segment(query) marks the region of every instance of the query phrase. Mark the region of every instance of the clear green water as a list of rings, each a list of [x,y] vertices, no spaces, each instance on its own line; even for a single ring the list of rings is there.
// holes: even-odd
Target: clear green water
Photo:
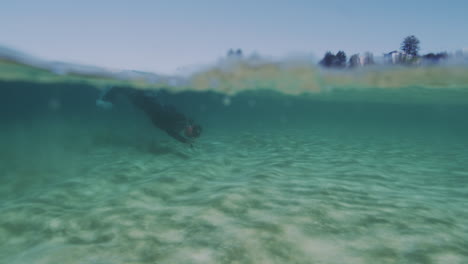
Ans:
[[[374,103],[358,99],[366,94],[350,91],[345,94],[327,95],[327,99],[304,96],[288,96],[267,92],[242,94],[226,99],[224,94],[193,92],[167,96],[167,100],[175,102],[181,110],[195,117],[204,126],[204,133],[193,149],[180,144],[154,128],[142,113],[125,102],[111,111],[98,110],[93,104],[100,91],[92,87],[79,84],[42,84],[34,82],[0,82],[1,96],[0,167],[0,263],[97,263],[101,264],[156,263],[431,263],[468,263],[468,251],[468,105],[463,103],[465,91],[412,90],[411,96],[422,94],[431,101],[398,103],[398,98],[406,98],[404,91],[388,100],[384,97]],[[458,98],[448,102],[439,98]]]

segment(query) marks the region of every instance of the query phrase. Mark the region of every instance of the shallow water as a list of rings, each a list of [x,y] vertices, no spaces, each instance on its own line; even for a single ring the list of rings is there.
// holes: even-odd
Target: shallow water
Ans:
[[[124,101],[109,112],[96,108],[94,102],[100,92],[96,88],[82,84],[41,84],[33,82],[0,82],[2,91],[0,145],[0,263],[466,263],[468,259],[468,127],[466,120],[468,105],[452,101],[435,103],[437,99],[416,103],[379,100],[355,100],[363,94],[350,92],[352,100],[323,99],[305,96],[288,96],[272,92],[242,93],[232,97],[212,92],[160,93],[161,97],[191,115],[203,125],[204,133],[192,149],[173,140],[153,127],[144,115]]]

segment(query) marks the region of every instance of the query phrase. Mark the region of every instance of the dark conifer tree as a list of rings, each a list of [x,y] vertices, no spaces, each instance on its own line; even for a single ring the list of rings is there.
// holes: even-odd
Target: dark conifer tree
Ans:
[[[329,51],[325,53],[324,58],[320,61],[320,65],[321,65],[325,67],[330,67],[334,66],[336,60],[336,56],[332,53]]]
[[[418,55],[418,52],[420,48],[419,45],[420,41],[413,35],[406,37],[403,41],[401,45],[401,50],[407,54],[408,55],[415,57]]]
[[[343,68],[346,67],[346,62],[347,60],[346,55],[344,51],[339,51],[336,55],[336,61],[334,66],[339,68]]]

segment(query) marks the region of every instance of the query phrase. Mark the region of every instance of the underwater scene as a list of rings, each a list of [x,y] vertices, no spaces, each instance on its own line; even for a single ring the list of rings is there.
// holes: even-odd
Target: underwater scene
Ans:
[[[110,72],[86,71],[53,66],[27,65],[18,60],[2,59],[0,65],[0,263],[125,264],[150,263],[373,263],[431,263],[460,264],[468,262],[468,67],[459,65],[416,67],[372,67],[350,71],[326,70],[299,62],[232,61],[185,76],[149,76],[137,72],[124,76]],[[98,99],[115,86],[143,93],[152,92],[161,104],[169,105],[201,126],[201,135],[186,145],[153,124],[146,111],[124,96],[115,96],[112,107],[102,107]]]

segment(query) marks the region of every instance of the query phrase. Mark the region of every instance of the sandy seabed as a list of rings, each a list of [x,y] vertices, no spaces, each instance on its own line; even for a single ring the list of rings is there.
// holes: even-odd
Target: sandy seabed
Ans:
[[[416,133],[374,133],[356,135],[345,129],[330,128],[293,129],[276,131],[271,129],[236,132],[208,128],[192,150],[160,133],[148,136],[151,126],[130,127],[118,132],[110,127],[71,121],[37,120],[30,122],[13,124],[1,131],[0,170],[0,263],[124,264],[151,263],[426,263],[462,264],[468,262],[468,211],[467,207],[468,155],[468,142],[456,139],[445,140],[438,136],[419,137]]]

